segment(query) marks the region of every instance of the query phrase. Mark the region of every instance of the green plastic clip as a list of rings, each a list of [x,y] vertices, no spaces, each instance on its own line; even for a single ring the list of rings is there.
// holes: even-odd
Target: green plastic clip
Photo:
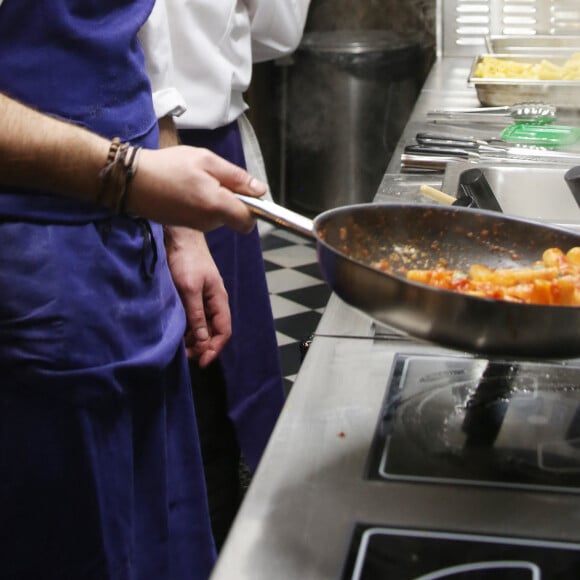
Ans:
[[[580,138],[580,127],[563,126],[548,124],[515,123],[504,129],[501,135],[503,140],[510,142],[551,147],[566,146],[576,143]]]

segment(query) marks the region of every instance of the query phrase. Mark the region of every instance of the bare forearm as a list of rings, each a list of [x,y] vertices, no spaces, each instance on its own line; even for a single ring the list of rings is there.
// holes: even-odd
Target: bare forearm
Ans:
[[[59,120],[38,112],[0,93],[0,184],[34,189],[39,188],[45,191],[91,201],[96,200],[100,185],[99,172],[105,163],[109,146],[109,141],[80,127]]]
[[[242,169],[205,149],[181,146],[169,147],[159,150],[143,149],[138,157],[138,165],[131,167],[133,177],[127,190],[123,189],[124,183],[122,177],[111,184],[103,183],[100,174],[107,161],[111,142],[76,125],[64,122],[35,111],[0,93],[0,185],[39,189],[92,202],[102,198],[105,206],[118,210],[119,193],[124,195],[124,211],[168,225],[179,225],[207,231],[225,224],[239,231],[249,231],[254,227],[255,219],[245,205],[233,196],[233,192],[254,196],[262,196],[267,187]],[[104,184],[109,186],[107,199],[99,195]],[[117,165],[124,160],[118,156],[112,161]]]
[[[164,230],[168,264],[174,281],[182,300],[186,314],[188,329],[185,336],[186,351],[189,356],[197,359],[201,367],[205,367],[217,358],[231,335],[231,318],[227,294],[221,276],[208,248],[204,233],[189,227],[165,225]],[[161,148],[171,147],[179,143],[179,138],[172,118],[166,117],[159,120],[160,137],[159,144]]]
[[[193,240],[203,246],[205,238],[202,232],[198,232],[190,228],[177,226],[167,225],[164,228],[166,244],[169,250],[182,250],[184,245],[188,245]],[[175,146],[179,144],[179,138],[176,126],[171,116],[163,117],[158,120],[159,130],[159,148],[165,148]]]
[[[166,241],[169,247],[175,250],[189,246],[190,249],[195,246],[199,249],[200,247],[208,251],[204,235],[202,232],[186,227],[166,225],[164,228]],[[172,117],[164,117],[158,120],[159,128],[159,148],[171,147],[180,144],[178,132]]]
[[[159,147],[164,148],[174,146],[179,144],[178,132],[172,117],[169,116],[163,117],[158,120],[159,130]]]

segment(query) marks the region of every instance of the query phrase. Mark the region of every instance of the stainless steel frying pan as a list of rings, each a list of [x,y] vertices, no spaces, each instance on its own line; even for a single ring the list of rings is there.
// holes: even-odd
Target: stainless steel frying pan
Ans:
[[[329,210],[311,220],[271,202],[243,198],[259,216],[316,240],[319,268],[329,287],[344,301],[382,323],[406,332],[414,337],[465,351],[491,355],[553,358],[580,356],[580,307],[567,307],[521,304],[473,297],[408,281],[405,277],[377,270],[369,264],[386,257],[391,264],[399,262],[410,268],[433,268],[445,257],[451,268],[467,269],[471,264],[483,264],[492,267],[523,267],[540,259],[544,248],[558,247],[565,251],[574,246],[580,246],[580,234],[561,228],[485,210],[435,205],[390,203],[353,205]]]

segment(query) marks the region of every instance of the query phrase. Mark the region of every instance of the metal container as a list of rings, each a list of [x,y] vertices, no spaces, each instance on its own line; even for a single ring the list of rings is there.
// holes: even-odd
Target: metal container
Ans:
[[[486,106],[502,106],[531,101],[549,103],[559,108],[568,109],[580,109],[580,80],[530,80],[519,78],[484,78],[475,76],[476,67],[486,56],[501,60],[515,60],[514,54],[491,54],[487,53],[478,55],[474,60],[468,78],[468,82],[475,87],[479,101]],[[517,56],[517,62],[535,64],[545,59],[558,66],[562,66],[569,58],[561,54],[549,53],[542,54],[522,54]]]
[[[421,52],[417,43],[387,31],[332,31],[307,33],[294,56],[294,66],[289,68],[286,152],[286,205],[311,216],[336,206],[372,201],[414,105],[422,79]]]
[[[553,222],[563,226],[576,229],[580,221],[580,210],[563,177],[570,166],[542,164],[538,163],[530,166],[507,165],[500,162],[487,161],[474,166],[482,171],[505,213],[529,219]],[[452,195],[457,194],[461,177],[464,173],[473,169],[474,165],[469,163],[457,162],[447,166],[441,189]]]
[[[539,34],[534,36],[512,35],[495,35],[487,36],[485,40],[486,48],[489,53],[512,54],[532,54],[539,53],[543,54],[548,53],[561,53],[569,55],[580,50],[580,36],[574,35],[551,35]]]

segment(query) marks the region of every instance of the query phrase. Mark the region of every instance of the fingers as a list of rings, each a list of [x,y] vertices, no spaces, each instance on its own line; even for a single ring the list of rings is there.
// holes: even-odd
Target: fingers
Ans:
[[[220,157],[212,154],[208,156],[206,170],[215,178],[219,181],[222,186],[231,192],[241,193],[255,197],[263,196],[267,190],[267,185],[254,177],[245,170],[236,165],[231,163]]]
[[[216,360],[231,336],[230,332],[221,333],[217,332],[206,340],[199,341],[191,330],[186,336],[186,352],[188,357],[198,359],[198,363],[201,368],[205,368],[215,360]]]
[[[185,336],[186,352],[189,358],[198,358],[201,365],[201,360],[207,361],[203,367],[216,358],[220,351],[216,347],[216,341],[211,328],[210,329],[211,322],[206,316],[204,304],[201,295],[198,295],[199,300],[189,302],[189,307],[186,307],[188,329]]]
[[[232,335],[232,325],[227,294],[223,288],[220,277],[220,284],[207,287],[203,302],[194,304],[201,308],[194,309],[190,303],[190,309],[186,308],[188,323],[188,329],[185,339],[187,356],[191,358],[197,358],[200,367],[204,368],[217,358]]]
[[[267,192],[267,185],[254,177],[246,171],[216,155],[211,154],[207,159],[207,171],[220,185],[220,194],[230,196],[230,200],[223,215],[225,225],[242,233],[250,233],[256,225],[256,218],[244,203],[236,198],[231,198],[231,193],[239,193],[253,197],[261,197]]]
[[[248,206],[241,201],[229,190],[222,187],[220,189],[220,195],[227,195],[229,198],[229,202],[222,214],[222,220],[224,225],[243,234],[247,234],[251,232],[256,225],[257,218],[248,207]]]
[[[204,315],[202,321],[199,317],[195,322],[188,321],[188,329],[185,336],[186,353],[189,358],[196,358],[200,357],[202,353],[208,350],[211,346],[210,334],[205,319]]]
[[[158,150],[143,150],[140,157],[139,167],[133,180],[127,208],[131,212],[167,225],[178,225],[190,227],[207,232],[224,224],[240,233],[249,233],[255,227],[256,219],[252,213],[232,192],[258,197],[267,192],[267,186],[243,169],[229,162],[208,150],[185,146],[177,146]]]
[[[232,326],[229,308],[226,309],[218,309],[214,310],[214,314],[209,320],[209,329],[210,337],[208,342],[203,344],[203,351],[199,357],[199,365],[203,369],[217,358],[230,338],[232,333]]]
[[[198,361],[200,368],[205,368],[211,364],[211,363],[217,359],[219,352],[210,348],[206,350],[199,356]]]

